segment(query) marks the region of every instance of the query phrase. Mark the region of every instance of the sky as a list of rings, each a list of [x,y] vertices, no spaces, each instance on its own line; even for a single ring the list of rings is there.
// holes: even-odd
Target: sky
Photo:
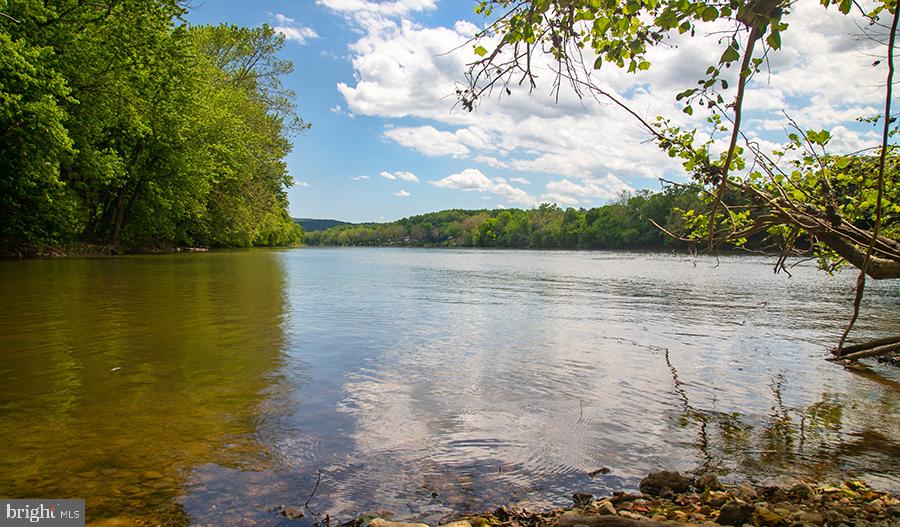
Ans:
[[[390,221],[416,214],[452,208],[531,208],[543,203],[589,208],[607,203],[624,191],[660,188],[659,177],[680,181],[686,178],[678,163],[654,146],[632,117],[606,103],[580,98],[564,88],[557,99],[551,91],[551,75],[544,71],[535,90],[513,85],[511,94],[495,95],[482,101],[473,113],[458,106],[455,91],[465,83],[466,64],[476,58],[470,39],[487,21],[474,13],[475,0],[194,0],[186,19],[192,24],[270,25],[286,36],[281,55],[296,67],[282,82],[297,94],[298,112],[313,128],[293,137],[294,149],[286,161],[295,185],[288,190],[291,216],[336,219],[353,222]],[[856,123],[857,118],[881,113],[886,65],[872,66],[883,52],[872,40],[860,38],[863,19],[823,9],[817,0],[798,0],[785,20],[791,25],[782,37],[782,49],[768,54],[767,68],[752,78],[745,101],[744,125],[748,136],[767,150],[784,143],[788,115],[804,128],[832,130],[831,152],[845,153],[880,144],[880,135],[873,125]],[[695,111],[693,117],[682,113],[674,95],[694,85],[723,52],[718,40],[728,25],[702,25],[694,37],[676,36],[648,55],[653,67],[636,75],[605,66],[593,79],[649,120],[663,114],[679,125],[703,128],[708,112]],[[725,137],[716,137],[715,148],[725,149]]]

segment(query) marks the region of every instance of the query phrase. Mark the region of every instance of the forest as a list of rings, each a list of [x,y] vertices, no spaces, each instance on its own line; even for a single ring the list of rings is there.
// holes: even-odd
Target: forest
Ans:
[[[659,228],[673,233],[688,234],[684,214],[701,204],[700,197],[693,191],[683,187],[670,187],[656,194],[646,190],[620,196],[614,203],[590,209],[562,208],[553,204],[544,204],[534,209],[448,210],[415,216],[388,223],[375,223],[337,226],[323,231],[305,233],[304,242],[309,245],[367,246],[372,245],[428,246],[591,249],[669,249],[687,245]]]
[[[227,246],[282,245],[300,242],[302,231],[287,214],[286,190],[292,183],[283,160],[291,149],[290,136],[310,126],[295,114],[295,95],[283,87],[280,79],[294,67],[276,56],[285,38],[266,25],[250,29],[232,25],[192,26],[184,22],[185,7],[175,0],[122,0],[100,3],[66,0],[54,2],[26,1],[4,3],[0,23],[0,212],[0,247],[10,254],[27,252],[35,247],[57,247],[78,243],[96,244],[112,251],[163,248],[180,245]]]

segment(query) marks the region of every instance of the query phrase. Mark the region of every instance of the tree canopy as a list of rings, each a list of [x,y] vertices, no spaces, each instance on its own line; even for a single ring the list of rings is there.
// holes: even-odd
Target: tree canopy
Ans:
[[[689,245],[666,234],[653,224],[661,224],[670,232],[687,233],[680,211],[693,209],[701,204],[700,197],[688,189],[671,188],[659,193],[644,191],[633,194],[624,194],[612,204],[589,209],[562,208],[551,204],[544,204],[535,209],[449,210],[415,216],[388,223],[337,226],[320,232],[306,232],[304,242],[310,245],[375,245],[524,248],[541,249],[671,249]]]
[[[99,2],[22,0],[0,3],[0,214],[5,220],[0,227],[0,245],[5,247],[85,241],[111,245],[113,249],[177,244],[228,245],[262,245],[298,242],[300,232],[287,214],[286,188],[292,183],[283,160],[292,147],[288,135],[308,126],[295,114],[292,94],[283,88],[279,79],[293,67],[277,55],[285,40],[270,27],[240,28],[235,26],[191,27],[182,20],[184,9],[176,0],[103,0]]]

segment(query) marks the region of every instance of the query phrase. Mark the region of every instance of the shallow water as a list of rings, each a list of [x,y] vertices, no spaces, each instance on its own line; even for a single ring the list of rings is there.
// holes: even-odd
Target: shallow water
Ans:
[[[316,488],[304,524],[327,514],[341,521],[370,510],[392,510],[399,518],[437,519],[517,501],[537,507],[565,503],[576,489],[597,492],[632,488],[652,469],[715,470],[729,480],[779,481],[796,477],[826,478],[852,474],[887,489],[900,491],[900,374],[882,365],[878,375],[852,372],[822,360],[848,316],[853,272],[830,278],[803,264],[790,277],[772,274],[770,259],[741,257],[707,258],[629,253],[365,249],[304,249],[294,250],[0,262],[0,497],[85,497],[89,519],[127,517],[168,524],[210,523],[217,525],[290,524],[272,509],[280,504],[303,505]],[[900,332],[900,294],[896,283],[873,283],[859,327],[861,337]],[[603,467],[610,472],[591,478],[588,473]]]

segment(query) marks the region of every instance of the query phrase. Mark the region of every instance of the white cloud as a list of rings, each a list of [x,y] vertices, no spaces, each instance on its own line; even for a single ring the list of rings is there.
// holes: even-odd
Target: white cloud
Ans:
[[[276,25],[272,28],[277,32],[285,36],[286,39],[300,43],[301,45],[312,39],[318,38],[320,36],[310,27],[297,24],[295,20],[282,14],[277,14],[274,16]]]
[[[528,179],[521,177],[514,177],[509,179],[511,182],[519,184],[526,185],[530,184],[530,182]]]
[[[366,14],[371,14],[383,16],[401,16],[416,11],[433,10],[436,6],[436,0],[403,0],[383,1],[359,0],[317,0],[316,4],[324,6],[334,11],[359,16]]]
[[[370,178],[370,176],[364,175],[359,175],[361,176],[350,177],[350,179],[356,181],[369,180]]]
[[[458,140],[455,134],[450,132],[440,131],[430,126],[411,128],[393,128],[385,131],[383,135],[403,146],[415,149],[429,157],[442,156],[462,156],[469,153],[469,149]]]
[[[394,196],[401,197],[407,197],[411,195],[410,193],[402,189],[397,192],[394,193]]]
[[[512,186],[502,178],[490,179],[477,169],[468,168],[458,173],[452,174],[442,179],[429,181],[432,185],[443,188],[465,191],[486,192],[499,196],[511,203],[528,206],[534,206],[538,204],[537,200],[521,189]]]
[[[311,185],[307,182],[301,181],[296,181],[294,184],[294,186],[299,187],[308,187]]]
[[[558,199],[561,204],[587,203],[609,199],[632,186],[649,186],[657,177],[685,178],[680,164],[647,142],[648,136],[636,121],[612,104],[579,99],[564,88],[558,101],[550,89],[547,59],[536,56],[534,66],[541,76],[539,87],[531,94],[526,86],[511,85],[512,94],[485,98],[473,113],[454,106],[456,89],[465,83],[466,64],[474,58],[472,45],[466,42],[479,30],[472,22],[460,21],[449,27],[427,27],[408,19],[415,13],[435,9],[434,0],[398,0],[377,3],[363,0],[318,0],[323,5],[350,18],[361,36],[349,48],[355,81],[337,84],[349,112],[388,119],[411,117],[426,121],[425,125],[390,128],[382,137],[430,157],[446,156],[469,160],[491,168],[550,175],[551,182],[542,197]],[[811,2],[796,2],[787,18],[791,26],[783,35],[784,49],[768,53],[772,71],[765,69],[753,78],[746,97],[745,134],[761,143],[782,142],[783,108],[805,128],[842,127],[832,144],[836,150],[869,144],[871,135],[851,122],[856,116],[877,112],[882,95],[883,69],[872,68],[872,43],[848,36],[857,32],[858,17],[842,15]],[[680,34],[648,54],[653,68],[636,76],[610,66],[592,75],[595,81],[650,121],[657,115],[671,116],[674,125],[706,128],[707,109],[695,107],[694,117],[683,114],[674,94],[695,85],[710,64],[716,63],[721,53],[716,32],[724,26],[704,25],[694,38]],[[736,67],[723,72],[732,86],[725,95],[727,104],[734,96]],[[474,181],[471,174],[463,178],[438,180],[448,187]],[[481,192],[502,184],[488,179],[477,191]]]
[[[559,205],[566,206],[576,206],[580,203],[578,199],[572,197],[559,194],[551,193],[546,193],[541,196],[543,202],[555,203]]]
[[[545,199],[554,200],[564,199],[558,203],[562,204],[573,205],[580,202],[589,203],[597,199],[604,200],[612,199],[622,192],[632,192],[633,188],[612,174],[608,174],[606,177],[587,179],[580,183],[575,183],[567,179],[549,182],[546,186],[548,193],[541,196]]]
[[[380,174],[381,177],[391,180],[401,180],[410,182],[414,182],[418,183],[419,179],[416,175],[410,172],[406,171],[399,171],[391,173],[392,172],[382,171]]]
[[[331,112],[337,114],[341,114],[343,110],[340,104],[338,104],[336,105],[330,109]]]

